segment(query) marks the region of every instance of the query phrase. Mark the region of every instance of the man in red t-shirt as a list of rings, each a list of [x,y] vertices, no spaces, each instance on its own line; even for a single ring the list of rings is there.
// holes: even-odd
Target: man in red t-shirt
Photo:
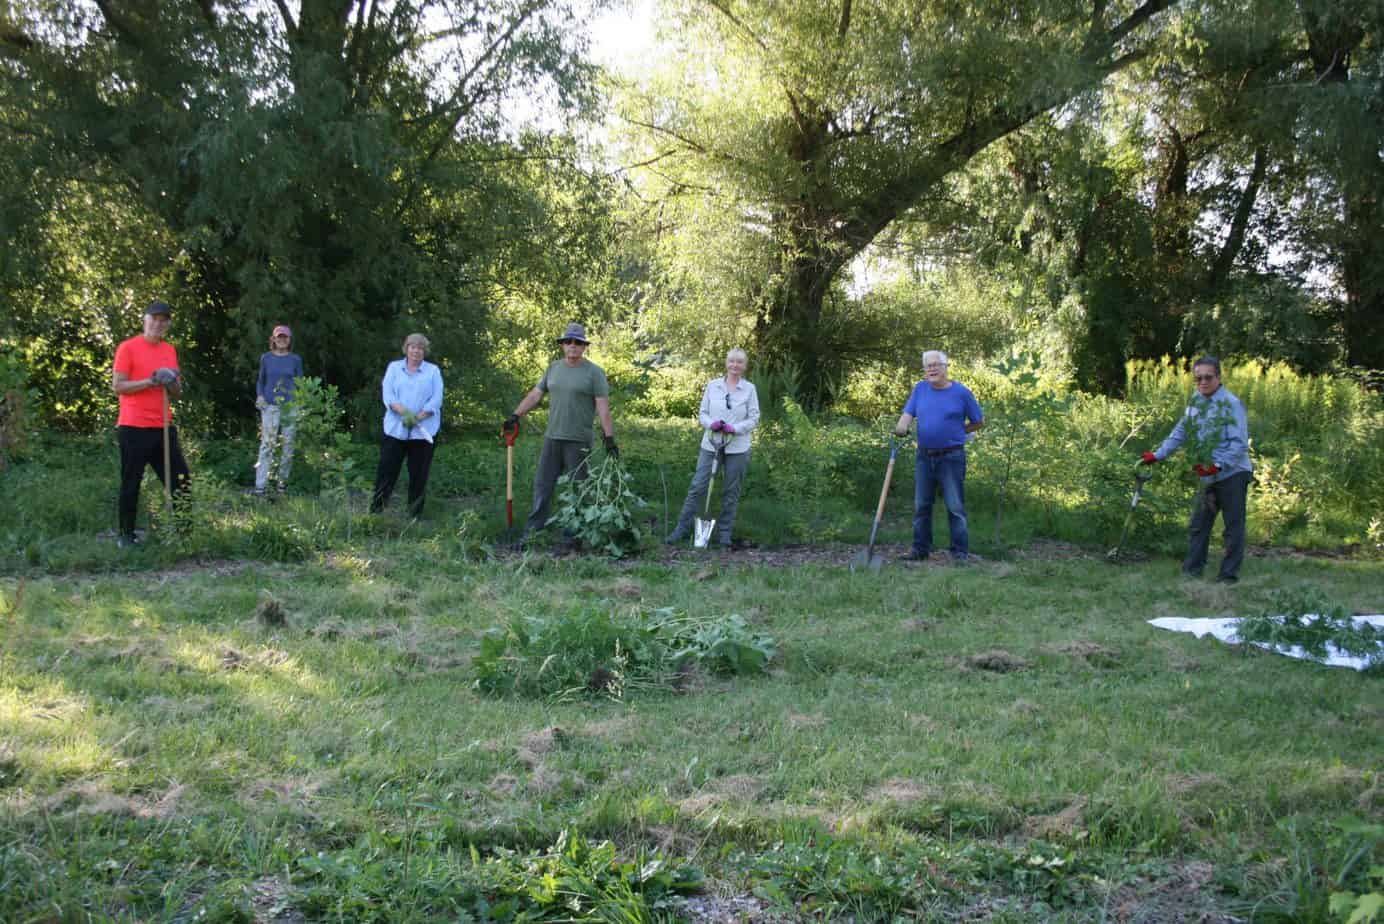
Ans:
[[[162,301],[153,301],[143,314],[143,333],[122,342],[115,352],[112,386],[119,399],[118,437],[121,459],[121,482],[119,498],[119,546],[128,547],[137,541],[134,530],[140,487],[146,465],[152,466],[162,482],[165,478],[163,441],[167,435],[173,493],[180,495],[187,490],[189,471],[180,448],[176,429],[171,424],[172,414],[167,398],[181,398],[182,385],[175,348],[163,339],[171,322],[171,307]]]

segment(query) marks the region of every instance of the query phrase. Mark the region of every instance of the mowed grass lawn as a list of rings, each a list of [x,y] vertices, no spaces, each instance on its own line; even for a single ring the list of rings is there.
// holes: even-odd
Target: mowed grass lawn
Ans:
[[[1319,914],[1353,850],[1379,863],[1381,838],[1346,834],[1337,821],[1381,822],[1384,751],[1384,679],[1156,631],[1150,617],[1252,615],[1270,610],[1281,592],[1313,591],[1355,612],[1384,611],[1384,563],[1281,555],[1249,559],[1237,587],[1181,579],[1171,558],[1111,566],[1096,551],[1040,546],[966,567],[888,565],[876,576],[829,564],[762,566],[713,555],[628,563],[544,554],[476,561],[445,553],[445,528],[424,526],[291,566],[221,560],[150,572],[0,580],[0,921],[467,920],[441,871],[467,867],[502,850],[545,850],[564,833],[613,842],[619,857],[659,856],[698,867],[708,878],[691,904],[665,903],[651,917],[727,920],[858,919],[1129,921],[1303,919]],[[765,674],[697,677],[675,690],[627,690],[623,700],[582,693],[565,700],[489,696],[477,689],[472,661],[484,631],[518,617],[669,608],[701,618],[738,614],[778,647]],[[269,627],[256,615],[270,593],[287,623]]]

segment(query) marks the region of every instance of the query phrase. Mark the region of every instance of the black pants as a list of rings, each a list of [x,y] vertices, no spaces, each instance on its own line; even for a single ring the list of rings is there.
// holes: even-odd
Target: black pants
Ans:
[[[1219,571],[1219,577],[1236,578],[1243,559],[1245,546],[1247,493],[1251,475],[1243,471],[1199,490],[1195,496],[1189,524],[1189,550],[1183,565],[1183,572],[1193,575],[1200,574],[1207,561],[1212,528],[1218,511],[1222,515],[1224,526],[1224,555]]]
[[[378,513],[383,509],[393,492],[403,461],[407,459],[409,477],[408,500],[409,514],[414,517],[420,516],[424,505],[424,496],[434,450],[434,443],[423,439],[401,440],[385,435],[382,440],[380,457],[370,509],[372,513]]]
[[[120,535],[130,535],[134,531],[141,484],[146,466],[152,466],[162,485],[165,477],[163,457],[163,428],[117,427],[121,464],[121,479],[118,506]],[[170,466],[172,477],[172,490],[176,499],[187,492],[190,473],[181,450],[176,427],[170,425],[168,429]]]

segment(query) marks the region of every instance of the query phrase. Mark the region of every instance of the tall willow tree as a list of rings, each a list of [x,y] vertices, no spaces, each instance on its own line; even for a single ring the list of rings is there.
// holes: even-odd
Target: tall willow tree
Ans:
[[[544,94],[571,112],[589,102],[587,73],[572,42],[574,14],[565,0],[273,0],[196,0],[17,0],[0,23],[0,128],[8,150],[24,153],[28,182],[0,191],[0,197],[31,196],[42,185],[45,208],[0,207],[16,235],[37,220],[62,221],[63,191],[82,187],[138,204],[165,229],[174,249],[162,255],[177,277],[181,336],[199,387],[225,410],[243,403],[246,380],[269,322],[291,322],[311,368],[351,393],[373,379],[398,335],[414,325],[467,342],[481,335],[488,285],[495,285],[499,264],[522,267],[525,248],[541,245],[545,223],[540,194],[508,165],[546,155],[571,164],[539,140],[513,141],[504,115],[520,100]],[[37,324],[50,305],[33,307],[29,326]]]
[[[941,191],[943,181],[991,144],[1145,56],[1176,0],[1011,0],[963,3],[939,0],[666,0],[668,20],[676,31],[666,66],[656,80],[625,97],[622,114],[644,143],[639,158],[674,230],[667,245],[682,263],[681,293],[688,298],[710,271],[722,308],[751,323],[759,354],[795,368],[807,403],[822,403],[859,341],[839,293],[843,268],[898,218]],[[688,268],[689,257],[703,262],[701,272]]]

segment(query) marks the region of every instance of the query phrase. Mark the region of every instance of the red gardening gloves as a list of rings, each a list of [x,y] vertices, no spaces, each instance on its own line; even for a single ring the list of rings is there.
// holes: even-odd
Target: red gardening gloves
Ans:
[[[735,428],[729,423],[723,422],[722,428],[722,432],[729,435],[734,435],[736,432]]]
[[[1220,470],[1218,466],[1214,464],[1203,464],[1199,463],[1194,466],[1194,472],[1201,477],[1209,477],[1217,474]]]
[[[722,432],[727,426],[723,420],[716,420],[710,425],[709,429],[714,432]]]
[[[1150,465],[1155,464],[1158,460],[1154,453],[1150,451],[1144,451],[1141,456],[1141,460],[1143,464]]]

